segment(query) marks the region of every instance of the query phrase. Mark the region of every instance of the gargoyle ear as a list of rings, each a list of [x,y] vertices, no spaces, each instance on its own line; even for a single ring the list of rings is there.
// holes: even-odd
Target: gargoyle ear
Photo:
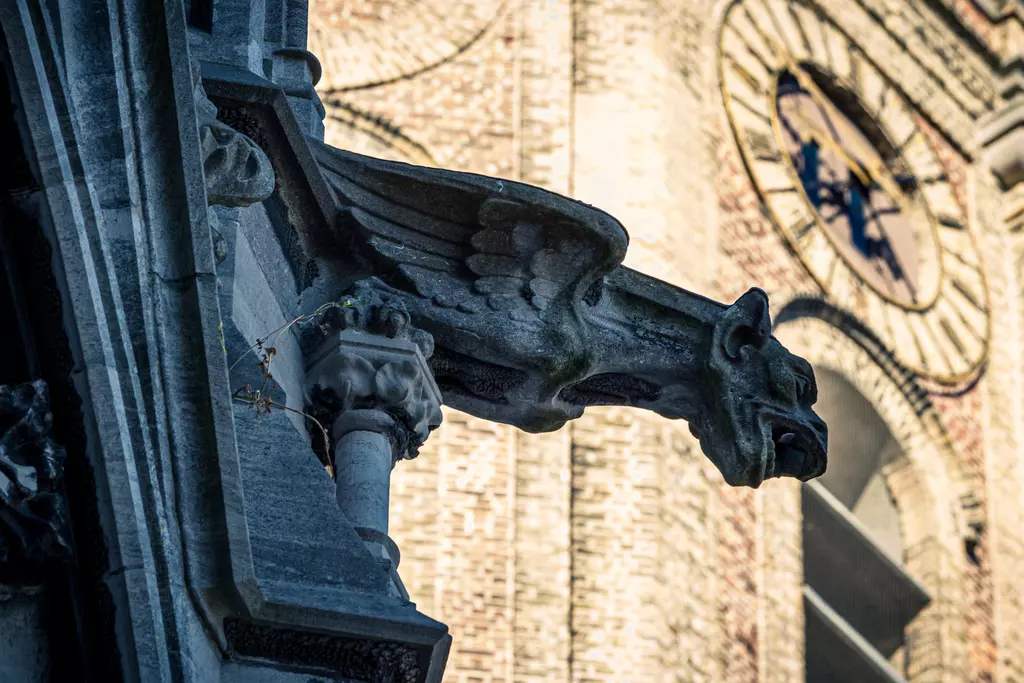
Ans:
[[[771,335],[771,325],[767,294],[760,289],[752,288],[727,309],[716,326],[714,334],[714,342],[730,360],[735,360],[740,357],[741,349],[747,346],[760,349],[767,343]]]

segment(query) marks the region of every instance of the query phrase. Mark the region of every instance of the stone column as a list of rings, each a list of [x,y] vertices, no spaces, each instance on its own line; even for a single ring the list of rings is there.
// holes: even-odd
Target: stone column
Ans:
[[[397,574],[400,553],[388,534],[391,471],[399,460],[415,458],[430,432],[441,424],[441,395],[427,364],[434,343],[429,334],[412,327],[404,307],[390,303],[377,292],[364,292],[343,302],[318,329],[320,338],[307,358],[307,384],[313,409],[330,432],[332,462],[339,506],[375,558],[388,564],[398,596],[409,598]]]

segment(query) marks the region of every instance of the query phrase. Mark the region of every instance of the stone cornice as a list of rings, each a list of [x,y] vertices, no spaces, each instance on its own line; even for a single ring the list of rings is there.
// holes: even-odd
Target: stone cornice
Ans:
[[[979,122],[979,141],[985,152],[985,161],[1004,189],[1010,189],[1024,181],[1024,59],[1019,59],[1012,63],[1000,79],[1000,88],[1004,101],[1001,106]]]

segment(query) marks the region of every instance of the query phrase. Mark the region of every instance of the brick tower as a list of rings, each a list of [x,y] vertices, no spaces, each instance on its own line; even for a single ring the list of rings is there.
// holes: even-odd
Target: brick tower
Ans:
[[[815,486],[771,480],[756,491],[727,487],[682,424],[630,409],[593,409],[558,433],[533,435],[450,411],[419,457],[394,471],[392,522],[408,590],[421,611],[449,624],[454,642],[446,679],[455,683],[675,681],[789,683],[833,673],[832,681],[1024,681],[1024,495],[1024,346],[1021,125],[1024,115],[1024,3],[1008,0],[319,0],[310,7],[309,48],[324,64],[318,90],[326,108],[326,141],[338,147],[375,156],[520,180],[583,200],[615,215],[630,230],[629,266],[730,302],[753,285],[770,292],[778,337],[819,371],[819,408],[832,427],[830,470]],[[812,150],[826,170],[810,179]],[[850,588],[836,591],[836,571]]]

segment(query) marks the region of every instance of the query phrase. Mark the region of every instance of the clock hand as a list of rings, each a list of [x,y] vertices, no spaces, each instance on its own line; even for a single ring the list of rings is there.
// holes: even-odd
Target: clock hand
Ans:
[[[838,143],[816,125],[798,112],[792,112],[789,116],[799,121],[808,132],[811,138],[821,146],[826,147],[838,156],[861,181],[866,187],[872,184],[871,174]]]
[[[889,236],[884,224],[880,217],[881,213],[879,209],[875,208],[869,196],[868,203],[871,207],[871,219],[882,237],[875,242],[879,247],[879,255],[885,263],[893,277],[903,282],[907,289],[912,300],[917,303],[916,288],[911,280],[906,276],[906,272]]]
[[[813,78],[801,67],[781,42],[767,35],[766,38],[781,57],[786,68],[829,118],[843,116],[817,85]],[[841,158],[845,159],[855,173],[864,181],[864,177],[873,178],[901,206],[906,203],[905,195],[896,183],[891,180],[889,172],[880,160],[870,164],[870,168],[864,168],[863,164],[855,162],[850,155],[837,144],[832,147],[841,153]],[[823,140],[827,138],[830,143],[834,141],[831,136],[823,135],[817,126],[812,126]],[[857,174],[857,168],[864,172]],[[869,187],[872,182],[865,182]]]
[[[819,127],[798,112],[793,112],[789,115],[798,120],[808,131],[811,136],[820,145],[828,148],[839,157],[858,178],[867,189],[876,184],[892,198],[895,203],[901,207],[905,207],[908,202],[905,194],[881,161],[877,160],[870,161],[867,165],[855,158],[841,145]]]

